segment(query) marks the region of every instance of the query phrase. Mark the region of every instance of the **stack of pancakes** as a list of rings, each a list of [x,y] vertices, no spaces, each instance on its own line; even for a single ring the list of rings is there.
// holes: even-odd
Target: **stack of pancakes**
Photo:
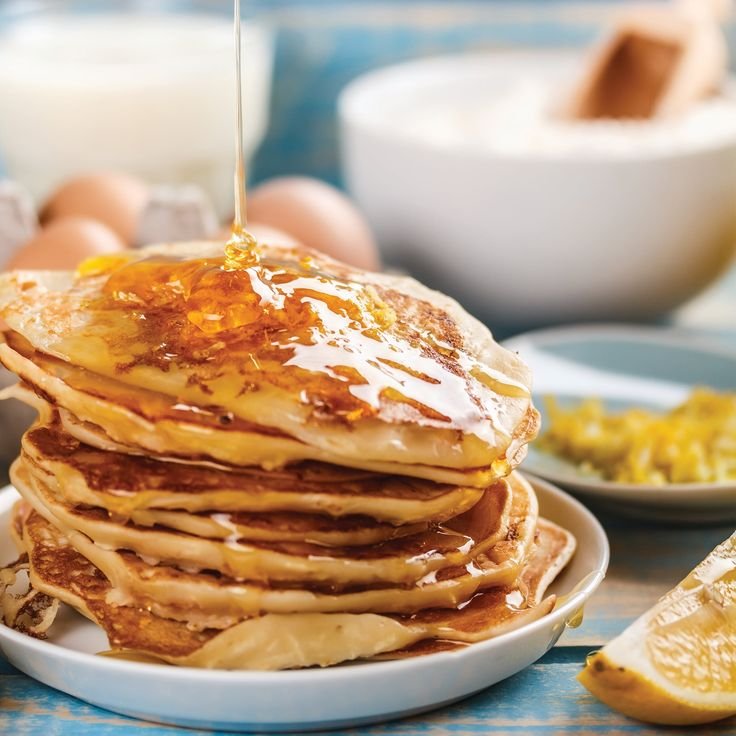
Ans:
[[[13,272],[0,278],[0,313],[7,324],[0,360],[21,379],[11,394],[39,408],[39,420],[26,434],[11,476],[24,501],[17,506],[12,528],[38,599],[10,621],[29,629],[45,601],[65,601],[105,629],[112,649],[181,665],[247,669],[279,669],[332,664],[360,658],[395,658],[466,645],[513,629],[550,611],[555,601],[544,590],[569,560],[575,545],[570,533],[539,517],[534,489],[515,470],[537,428],[538,416],[531,403],[527,368],[453,301],[406,278],[358,271],[312,252],[263,245],[257,255],[208,243],[167,245],[84,263],[75,273]]]

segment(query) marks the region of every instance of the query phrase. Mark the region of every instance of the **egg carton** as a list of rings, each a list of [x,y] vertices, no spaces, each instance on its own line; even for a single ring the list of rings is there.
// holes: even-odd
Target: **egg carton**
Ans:
[[[153,243],[203,239],[211,236],[220,228],[212,203],[207,195],[200,187],[193,185],[179,186],[160,186],[152,188],[148,200],[139,217],[133,247],[142,247]],[[10,180],[0,180],[0,265],[5,263],[36,234],[40,226],[36,207],[30,195],[22,185]]]

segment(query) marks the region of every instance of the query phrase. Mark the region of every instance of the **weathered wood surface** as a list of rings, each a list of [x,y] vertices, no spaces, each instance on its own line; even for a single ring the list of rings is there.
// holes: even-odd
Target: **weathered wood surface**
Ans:
[[[574,680],[585,654],[585,647],[561,647],[553,650],[542,660],[516,676],[472,698],[434,713],[377,726],[334,733],[380,736],[477,736],[487,734],[553,734],[566,733],[589,734],[636,734],[640,736],[665,733],[669,736],[695,733],[686,729],[658,729],[633,722],[611,711],[596,701]],[[131,720],[87,705],[52,690],[21,675],[6,664],[0,667],[0,734],[11,736],[162,736],[213,733],[184,730]],[[699,729],[698,734],[732,734],[736,732],[736,722],[728,721]]]

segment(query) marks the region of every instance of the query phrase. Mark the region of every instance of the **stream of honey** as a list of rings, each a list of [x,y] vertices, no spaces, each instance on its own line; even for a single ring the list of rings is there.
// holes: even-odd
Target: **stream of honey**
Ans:
[[[232,230],[232,236],[225,246],[226,263],[235,268],[245,265],[252,265],[258,261],[258,243],[247,230],[247,214],[246,171],[243,147],[243,114],[242,91],[243,87],[241,54],[242,46],[241,36],[242,26],[240,0],[234,0],[235,100],[235,163],[234,186],[234,220]]]

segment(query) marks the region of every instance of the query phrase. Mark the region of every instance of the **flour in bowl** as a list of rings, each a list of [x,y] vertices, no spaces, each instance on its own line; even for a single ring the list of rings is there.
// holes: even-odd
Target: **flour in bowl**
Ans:
[[[651,120],[566,121],[555,116],[555,105],[559,103],[561,91],[558,84],[525,77],[504,91],[494,90],[484,96],[482,88],[474,95],[453,95],[450,103],[444,95],[434,95],[427,90],[422,98],[396,110],[391,125],[414,139],[435,145],[455,149],[482,150],[496,154],[559,157],[579,155],[593,157],[639,157],[643,155],[671,154],[681,149],[690,151],[732,142],[736,137],[736,98],[725,95],[702,101],[683,116]]]

